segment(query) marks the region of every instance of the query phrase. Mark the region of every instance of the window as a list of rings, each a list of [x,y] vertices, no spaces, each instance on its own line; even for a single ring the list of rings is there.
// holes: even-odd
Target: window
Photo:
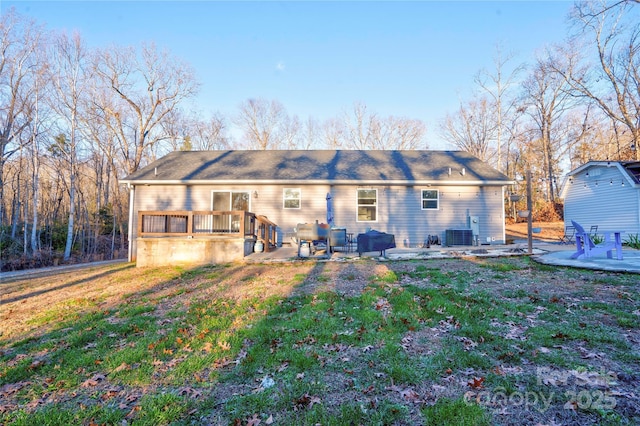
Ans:
[[[212,191],[212,210],[217,211],[249,211],[249,201],[250,197],[249,192],[219,191]]]
[[[284,188],[283,193],[283,204],[285,209],[300,209],[301,205],[301,190],[298,188]]]
[[[377,221],[377,189],[357,189],[357,222],[373,222]]]
[[[212,191],[212,211],[250,211],[250,193],[245,191]],[[202,219],[194,219],[196,232],[239,232],[240,228],[240,215],[234,214],[228,215],[215,215]]]
[[[439,209],[439,194],[438,190],[422,190],[422,210]]]

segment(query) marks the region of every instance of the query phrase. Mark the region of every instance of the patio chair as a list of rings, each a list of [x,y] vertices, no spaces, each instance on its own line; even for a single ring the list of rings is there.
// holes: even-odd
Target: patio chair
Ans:
[[[590,249],[591,248],[595,248],[595,244],[591,239],[590,235],[586,233],[584,229],[581,225],[576,222],[572,220],[571,223],[572,223],[575,230],[580,238],[577,240],[577,244],[580,243],[585,245],[588,244]],[[578,251],[582,248],[578,246]]]
[[[560,242],[564,244],[572,244],[574,241],[575,236],[575,232],[576,230],[574,226],[566,226],[565,229],[564,235],[560,237]]]
[[[598,225],[592,225],[590,228],[589,235],[592,239],[597,235],[598,227]]]

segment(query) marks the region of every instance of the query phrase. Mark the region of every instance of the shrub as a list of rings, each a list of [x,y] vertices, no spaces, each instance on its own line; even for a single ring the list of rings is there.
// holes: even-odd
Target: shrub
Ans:
[[[563,203],[557,202],[544,201],[540,202],[537,202],[534,209],[532,218],[534,221],[547,222],[555,222],[563,220]]]
[[[627,238],[623,243],[623,244],[635,249],[640,249],[640,236],[637,234],[629,234],[628,236],[627,234]]]

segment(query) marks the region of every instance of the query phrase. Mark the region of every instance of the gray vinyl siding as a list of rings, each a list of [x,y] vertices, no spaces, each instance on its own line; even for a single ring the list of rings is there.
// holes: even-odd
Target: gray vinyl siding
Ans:
[[[468,228],[468,216],[478,216],[480,229],[479,243],[504,244],[504,211],[502,186],[395,186],[315,185],[193,185],[189,186],[171,185],[141,185],[135,187],[134,222],[137,222],[137,211],[142,210],[209,210],[211,206],[211,192],[217,190],[246,191],[250,193],[250,212],[265,216],[278,225],[279,242],[292,232],[298,223],[326,222],[326,196],[330,191],[333,201],[334,225],[356,235],[371,229],[394,234],[397,246],[416,246],[423,243],[428,235],[438,235],[443,242],[446,229],[455,228]],[[357,222],[357,188],[378,189],[377,220],[373,222]],[[301,209],[283,209],[283,188],[301,188]],[[439,208],[435,210],[423,210],[421,195],[422,189],[439,190]],[[138,224],[134,223],[132,241],[133,245]]]
[[[415,246],[423,243],[428,235],[438,235],[444,243],[445,230],[453,228],[468,228],[468,221],[470,216],[478,216],[480,233],[478,239],[480,243],[504,243],[504,221],[503,194],[502,187],[440,187],[436,186],[426,187],[418,186],[414,187],[392,187],[379,191],[379,207],[380,226],[371,228],[395,234],[397,246]],[[437,210],[423,210],[421,194],[423,189],[439,190],[439,204]]]
[[[571,219],[582,225],[587,230],[593,225],[597,225],[599,230],[624,230],[623,239],[629,234],[640,234],[640,190],[631,185],[625,178],[625,186],[622,186],[623,177],[618,168],[612,167],[588,168],[590,174],[589,178],[584,171],[573,176],[572,181],[566,189],[564,204],[564,213],[565,225],[571,225]]]
[[[348,185],[330,186],[315,185],[301,187],[301,209],[282,209],[282,194],[284,186],[275,186],[259,190],[259,197],[254,204],[254,213],[265,215],[278,224],[283,233],[290,233],[300,223],[326,222],[326,194],[330,192],[333,200],[334,226],[344,228],[355,235],[371,229],[394,234],[398,246],[404,245],[406,241],[413,246],[423,243],[428,235],[437,234],[443,240],[445,230],[451,228],[467,228],[469,216],[477,216],[480,220],[480,242],[504,243],[504,223],[502,187],[442,187],[368,186]],[[377,189],[378,194],[377,207],[377,220],[370,222],[357,222],[357,190],[359,189]],[[422,210],[421,189],[436,189],[440,191],[439,210]]]

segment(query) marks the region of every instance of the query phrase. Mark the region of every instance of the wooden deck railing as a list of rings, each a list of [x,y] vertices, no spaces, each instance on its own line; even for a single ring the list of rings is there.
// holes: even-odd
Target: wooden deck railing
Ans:
[[[265,252],[276,246],[276,231],[277,225],[264,216],[244,211],[138,211],[137,237],[158,237],[181,236],[191,237],[206,236],[218,236],[255,237],[264,243]]]

